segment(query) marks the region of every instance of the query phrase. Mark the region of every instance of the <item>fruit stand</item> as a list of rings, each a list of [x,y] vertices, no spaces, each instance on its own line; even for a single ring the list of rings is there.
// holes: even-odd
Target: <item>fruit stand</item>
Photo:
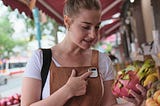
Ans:
[[[143,105],[146,106],[160,106],[160,63],[160,55],[159,53],[156,57],[149,55],[145,55],[144,57],[144,61],[138,61],[138,60],[128,64],[122,65],[118,64],[116,67],[117,71],[117,74],[116,79],[113,85],[112,90],[113,94],[118,98],[120,98],[124,96],[132,98],[133,96],[129,93],[130,89],[131,89],[137,93],[140,94],[140,91],[136,88],[136,84],[139,84],[143,86],[143,87],[147,89],[146,101],[145,102]]]
[[[17,93],[13,95],[11,95],[8,97],[7,97],[0,99],[0,106],[20,106],[21,96],[21,95]]]

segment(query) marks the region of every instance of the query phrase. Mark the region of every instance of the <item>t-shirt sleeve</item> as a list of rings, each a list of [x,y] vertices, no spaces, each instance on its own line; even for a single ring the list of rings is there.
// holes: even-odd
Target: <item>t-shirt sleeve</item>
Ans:
[[[41,71],[43,58],[42,55],[42,51],[38,49],[39,50],[35,50],[32,55],[30,59],[28,61],[25,69],[24,76],[24,77],[28,77],[37,79],[41,80]]]
[[[113,67],[112,62],[108,56],[107,54],[103,53],[99,53],[99,66],[100,74],[102,75],[103,81],[111,80],[115,79],[116,72],[114,68]]]

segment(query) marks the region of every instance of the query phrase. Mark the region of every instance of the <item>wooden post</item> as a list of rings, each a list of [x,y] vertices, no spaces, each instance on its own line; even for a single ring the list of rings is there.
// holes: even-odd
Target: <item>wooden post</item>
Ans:
[[[157,70],[159,81],[160,79],[160,53],[159,51],[157,55],[158,59],[158,60],[156,64],[157,66]]]
[[[137,32],[134,32],[136,37],[138,40],[138,46],[140,47],[142,43],[145,43],[146,41],[146,37],[144,25],[143,17],[142,13],[141,0],[136,0],[134,4],[133,4],[131,9],[133,18],[134,18],[136,23],[135,24],[136,28],[135,31]]]
[[[159,40],[157,43],[156,41],[158,48],[159,49],[160,49],[160,11],[159,12],[160,8],[160,0],[151,0],[151,4],[153,8],[154,22],[154,31],[155,29],[158,33],[157,34],[158,38],[157,36],[158,39],[156,40]],[[156,64],[158,75],[159,80],[160,78],[160,50],[158,50],[157,51],[156,55],[155,53],[156,57]]]

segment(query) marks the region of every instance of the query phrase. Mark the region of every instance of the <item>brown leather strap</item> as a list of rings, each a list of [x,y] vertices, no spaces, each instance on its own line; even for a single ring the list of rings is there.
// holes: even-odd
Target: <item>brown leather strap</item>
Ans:
[[[99,54],[97,53],[100,53],[96,50],[92,50],[92,54],[91,65],[98,67],[98,59],[99,55],[98,57]]]
[[[55,68],[57,68],[57,67],[54,60],[51,62],[51,66]],[[51,68],[51,67],[50,66],[50,68]]]

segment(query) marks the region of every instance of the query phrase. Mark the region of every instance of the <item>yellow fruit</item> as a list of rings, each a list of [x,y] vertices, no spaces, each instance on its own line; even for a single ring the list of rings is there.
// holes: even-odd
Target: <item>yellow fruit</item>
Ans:
[[[159,106],[159,104],[155,102],[152,102],[147,105],[148,106]]]
[[[150,103],[150,102],[154,101],[153,98],[149,97],[151,98],[149,98],[146,100],[146,104]]]
[[[160,94],[157,98],[157,102],[160,106]]]
[[[148,75],[143,84],[144,87],[158,80],[158,78],[157,73],[153,73],[149,75]]]
[[[157,99],[160,94],[160,90],[159,90],[155,92],[153,96],[154,101],[158,102],[157,101]]]
[[[160,59],[160,53],[157,54],[159,59]]]
[[[160,106],[152,99],[154,98],[148,98],[146,101],[145,106]]]

